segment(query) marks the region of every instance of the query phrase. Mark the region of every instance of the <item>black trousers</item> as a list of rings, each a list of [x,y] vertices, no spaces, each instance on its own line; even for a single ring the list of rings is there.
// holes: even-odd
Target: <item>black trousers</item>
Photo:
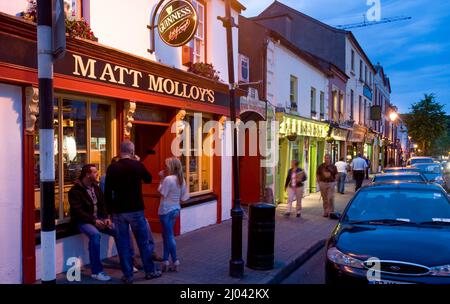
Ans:
[[[360,188],[361,188],[365,175],[365,171],[363,170],[354,170],[353,173],[353,177],[355,181],[355,192]]]

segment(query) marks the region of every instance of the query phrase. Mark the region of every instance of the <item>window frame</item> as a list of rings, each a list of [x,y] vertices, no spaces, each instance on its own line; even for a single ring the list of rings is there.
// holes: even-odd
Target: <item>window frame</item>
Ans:
[[[311,86],[310,93],[310,97],[311,115],[312,117],[317,115],[317,92],[316,88],[312,87]]]
[[[298,110],[298,79],[296,76],[292,75],[290,75],[290,106],[291,110],[296,111]],[[295,108],[294,110],[293,103],[295,102]],[[294,102],[293,101],[294,98]]]
[[[198,28],[194,36],[193,41],[193,51],[194,63],[207,62],[207,56],[206,58],[207,50],[207,45],[206,41],[207,31],[206,13],[207,7],[206,2],[201,0],[192,0],[191,2],[194,7],[197,11],[197,15],[200,16],[199,7],[202,7],[202,12],[203,20],[198,19]],[[200,46],[201,51],[199,54],[197,51],[197,40],[200,41],[201,47]],[[203,36],[201,37],[198,35],[200,28],[203,24]],[[197,57],[200,59],[197,61]]]
[[[184,164],[185,168],[185,180],[188,193],[191,198],[196,197],[207,194],[210,194],[214,192],[214,183],[213,185],[214,177],[214,155],[206,156],[210,158],[210,166],[211,170],[209,185],[209,189],[205,190],[201,190],[202,170],[202,165],[201,156],[191,155],[191,132],[186,132],[186,136],[184,139],[187,146],[186,146],[184,155],[186,163]],[[190,191],[189,182],[189,177],[190,171],[189,165],[191,157],[197,157],[200,161],[197,162],[198,166],[199,178],[199,191],[193,192]],[[203,123],[202,121],[202,126],[197,131],[201,136],[201,145],[203,150]],[[194,118],[194,113],[189,111],[186,115],[185,121],[188,125],[189,123],[188,121],[190,117]],[[207,119],[212,120],[214,116],[202,113],[202,119]],[[187,150],[190,153],[186,153]],[[202,150],[202,156],[203,152]]]
[[[71,217],[64,218],[64,200],[65,188],[67,187],[64,182],[64,163],[62,150],[63,148],[63,124],[62,125],[63,117],[62,105],[64,100],[80,101],[86,104],[86,146],[87,164],[91,162],[91,133],[92,129],[91,110],[92,104],[100,104],[109,106],[109,121],[106,132],[109,137],[109,143],[107,143],[106,154],[107,165],[115,154],[116,156],[116,143],[117,129],[116,110],[115,103],[110,100],[87,96],[63,93],[55,92],[53,98],[57,100],[58,114],[58,165],[58,182],[55,181],[55,191],[59,190],[59,200],[58,205],[59,214],[55,214],[55,222],[56,226],[70,223]],[[41,223],[39,222],[34,223],[35,230],[41,229]],[[40,188],[34,188],[34,195],[41,191]],[[39,155],[39,150],[34,150],[33,155]],[[55,209],[56,207],[56,199],[55,201]]]
[[[320,118],[325,118],[325,95],[324,91],[320,91],[319,95],[320,101],[319,99],[320,105],[320,110],[319,108],[320,114]]]
[[[351,50],[351,71],[354,72],[355,70],[355,52],[352,48]]]
[[[351,101],[349,102],[351,102],[350,115],[350,119],[353,120],[354,118],[354,92],[351,88],[350,93],[351,97]]]

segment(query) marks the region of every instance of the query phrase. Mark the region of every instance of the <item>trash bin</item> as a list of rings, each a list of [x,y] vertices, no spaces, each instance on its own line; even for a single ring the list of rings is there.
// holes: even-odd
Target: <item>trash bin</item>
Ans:
[[[269,270],[274,268],[274,246],[275,224],[275,207],[273,204],[261,203],[250,205],[249,210],[248,240],[247,257],[247,267],[257,270]]]

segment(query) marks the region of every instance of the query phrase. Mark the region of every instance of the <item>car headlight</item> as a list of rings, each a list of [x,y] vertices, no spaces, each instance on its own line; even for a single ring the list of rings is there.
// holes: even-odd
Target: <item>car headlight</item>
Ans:
[[[349,255],[345,254],[340,251],[335,247],[332,247],[328,249],[327,254],[328,259],[334,263],[345,266],[349,266],[350,267],[363,269],[364,267],[363,261],[357,259],[352,257]]]
[[[430,270],[430,275],[435,276],[450,276],[450,265],[443,265],[445,266],[440,266],[432,267]]]
[[[434,178],[434,182],[439,184],[443,184],[444,182],[444,178],[443,180],[442,176],[438,176],[435,180]]]

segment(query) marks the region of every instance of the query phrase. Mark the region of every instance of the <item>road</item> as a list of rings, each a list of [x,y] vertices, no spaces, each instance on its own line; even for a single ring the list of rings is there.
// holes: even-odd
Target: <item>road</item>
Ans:
[[[324,269],[325,249],[321,249],[305,263],[290,275],[281,282],[281,284],[325,284]]]

